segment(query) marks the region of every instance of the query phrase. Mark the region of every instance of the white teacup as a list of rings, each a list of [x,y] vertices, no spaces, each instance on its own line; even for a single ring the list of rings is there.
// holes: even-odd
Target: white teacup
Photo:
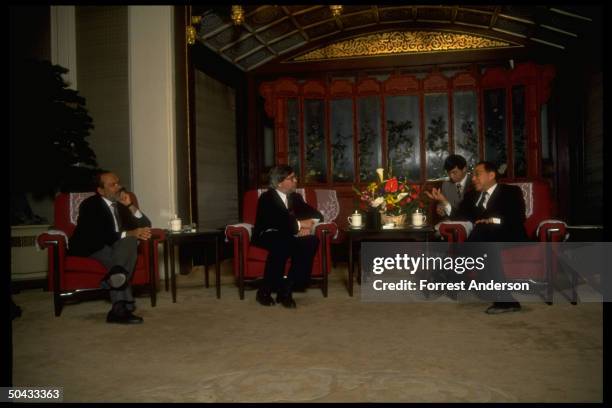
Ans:
[[[412,214],[412,224],[415,226],[420,227],[418,226],[423,226],[427,219],[426,215],[421,212],[417,211]]]
[[[351,216],[347,217],[347,219],[351,227],[358,228],[362,226],[362,216],[359,212],[355,211]]]
[[[169,221],[170,230],[174,232],[178,232],[182,230],[182,223],[180,218],[179,218]]]

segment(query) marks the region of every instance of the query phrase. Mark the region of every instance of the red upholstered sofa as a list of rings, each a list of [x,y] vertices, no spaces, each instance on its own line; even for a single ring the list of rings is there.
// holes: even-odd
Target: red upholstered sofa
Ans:
[[[107,271],[105,267],[98,261],[87,257],[67,256],[67,240],[73,234],[78,216],[78,208],[84,199],[94,194],[92,191],[88,193],[61,193],[56,196],[54,206],[55,226],[47,233],[42,234],[36,239],[41,248],[48,248],[48,288],[54,292],[55,315],[60,316],[63,307],[64,299],[80,292],[100,289],[100,281]],[[156,285],[159,279],[158,266],[158,250],[151,251],[146,242],[140,242],[138,249],[138,257],[131,285],[149,285],[152,307],[156,302]],[[159,229],[152,229],[153,237],[153,248],[157,249],[157,243],[165,238],[163,230]],[[131,192],[132,200],[138,207],[138,202],[135,196]]]
[[[243,207],[243,223],[228,225],[225,232],[227,239],[233,242],[233,269],[238,282],[240,299],[244,299],[244,287],[245,281],[252,281],[263,277],[265,264],[268,254],[268,250],[251,245],[250,240],[250,235],[255,222],[258,197],[265,189],[247,191],[244,196]],[[328,289],[327,275],[331,269],[331,239],[337,234],[337,225],[332,222],[322,222],[315,227],[315,232],[320,242],[313,264],[311,276],[312,280],[321,282],[321,288],[324,296],[327,297]],[[317,191],[310,189],[297,189],[304,196],[307,203],[317,209]],[[332,213],[323,211],[319,208],[326,218]],[[285,274],[290,266],[290,259],[286,267]]]
[[[526,219],[524,224],[529,240],[536,242],[559,242],[566,239],[566,225],[563,221],[552,219],[554,207],[548,182],[544,180],[509,181],[507,184],[517,185],[522,189],[525,201]],[[547,257],[544,247],[532,245],[502,250],[502,261],[505,275],[508,279],[532,281],[547,284],[548,292],[548,299],[551,299],[552,291],[551,279],[557,271],[556,263],[547,263]],[[463,224],[449,221],[439,223],[439,233],[449,242],[464,242],[468,234]]]

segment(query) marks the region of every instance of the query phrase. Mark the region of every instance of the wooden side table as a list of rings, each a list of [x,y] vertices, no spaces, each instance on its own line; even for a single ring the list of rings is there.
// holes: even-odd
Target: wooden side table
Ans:
[[[201,246],[204,252],[208,245],[214,245],[216,288],[216,297],[220,299],[220,242],[223,237],[223,231],[212,229],[199,229],[194,232],[175,232],[167,231],[164,243],[164,255],[165,277],[167,283],[168,259],[168,253],[170,253],[171,290],[173,303],[176,303],[176,284],[175,261],[175,250],[183,244],[189,243]],[[205,264],[205,287],[209,287],[208,280],[208,268]]]

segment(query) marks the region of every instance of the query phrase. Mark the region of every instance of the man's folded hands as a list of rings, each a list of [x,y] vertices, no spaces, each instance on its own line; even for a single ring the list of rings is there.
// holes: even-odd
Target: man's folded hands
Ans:
[[[127,232],[126,236],[133,236],[139,239],[143,240],[147,240],[151,238],[151,229],[148,227],[141,227],[143,228],[138,228],[128,231]]]

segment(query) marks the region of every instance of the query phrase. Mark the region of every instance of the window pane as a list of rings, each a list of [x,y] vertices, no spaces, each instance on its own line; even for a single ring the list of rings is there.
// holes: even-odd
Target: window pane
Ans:
[[[294,170],[299,178],[301,169],[300,166],[300,151],[299,128],[299,111],[298,100],[295,98],[289,98],[287,101],[287,120],[288,142],[288,163]]]
[[[414,95],[408,96],[389,96],[385,99],[388,160],[388,166],[391,170],[393,175],[413,181],[420,180],[420,126],[419,103],[418,96]]]
[[[484,90],[484,112],[485,142],[485,159],[492,162],[498,166],[498,170],[501,175],[505,175],[507,167],[506,125],[505,89]]]
[[[525,88],[523,84],[512,88],[512,136],[513,146],[514,176],[517,177],[527,177],[526,149],[525,106]]]
[[[359,149],[359,175],[360,181],[372,181],[376,179],[375,169],[382,166],[382,153],[380,123],[380,100],[377,96],[358,98],[358,109]]]
[[[478,161],[478,111],[477,96],[475,91],[461,91],[453,93],[454,133],[454,151],[466,159],[469,169],[472,169]]]
[[[435,94],[426,94],[424,107],[425,111],[426,139],[426,156],[427,172],[426,176],[428,179],[446,177],[446,173],[443,166],[444,161],[449,154],[448,133],[449,129],[448,120],[448,96],[445,92]]]
[[[330,113],[332,168],[333,182],[354,182],[354,160],[353,137],[353,106],[352,99],[342,99],[340,100],[332,100],[330,103]]]
[[[327,165],[326,165],[327,159],[324,126],[324,101],[320,99],[304,99],[304,122],[305,162],[305,181],[309,183],[326,182]]]

